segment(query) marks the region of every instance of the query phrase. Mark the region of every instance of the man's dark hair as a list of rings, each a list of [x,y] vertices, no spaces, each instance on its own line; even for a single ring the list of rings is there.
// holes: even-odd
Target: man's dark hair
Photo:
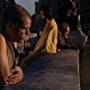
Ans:
[[[69,25],[65,22],[64,21],[61,25],[61,32],[63,35],[66,31],[67,27],[69,27]]]
[[[23,19],[26,15],[27,18],[27,16],[31,18],[29,13],[27,12],[29,11],[25,11],[27,10],[22,7],[23,6],[17,5],[12,5],[14,6],[9,6],[5,11],[3,14],[3,24],[2,22],[3,26],[2,24],[3,28],[8,22],[10,22],[14,24],[20,26],[18,27],[22,27],[24,24],[25,23]]]

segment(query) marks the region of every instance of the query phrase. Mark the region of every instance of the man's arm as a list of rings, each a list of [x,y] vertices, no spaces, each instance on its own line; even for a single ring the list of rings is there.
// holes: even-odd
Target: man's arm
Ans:
[[[3,78],[4,81],[6,82],[7,79],[10,74],[9,66],[8,61],[7,53],[6,44],[4,37],[1,35],[0,36],[0,73]]]

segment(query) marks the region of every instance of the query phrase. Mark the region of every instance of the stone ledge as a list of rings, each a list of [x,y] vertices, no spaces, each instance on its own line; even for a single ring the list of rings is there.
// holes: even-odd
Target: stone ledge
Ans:
[[[80,85],[79,68],[79,57],[77,51],[73,50],[65,50],[61,53],[63,54],[56,54],[44,56],[37,58],[37,60],[32,60],[34,61],[30,62],[30,67],[26,70],[25,75],[25,80],[24,80],[20,83],[14,86],[4,88],[3,90],[80,90]]]

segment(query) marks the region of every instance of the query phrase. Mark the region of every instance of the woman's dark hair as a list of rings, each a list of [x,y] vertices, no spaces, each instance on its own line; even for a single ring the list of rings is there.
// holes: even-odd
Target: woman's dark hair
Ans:
[[[5,11],[3,14],[3,21],[2,26],[3,30],[5,26],[8,22],[10,22],[14,24],[20,26],[18,27],[22,27],[23,26],[25,22],[23,18],[26,16],[27,18],[27,16],[30,17],[31,20],[30,13],[29,15],[28,11],[25,11],[27,10],[22,7],[23,6],[17,5],[12,5],[14,6],[9,6]]]
[[[46,18],[49,19],[49,20],[53,18],[53,9],[51,5],[47,4],[43,4],[42,6],[41,4],[40,11],[42,10],[44,13]]]

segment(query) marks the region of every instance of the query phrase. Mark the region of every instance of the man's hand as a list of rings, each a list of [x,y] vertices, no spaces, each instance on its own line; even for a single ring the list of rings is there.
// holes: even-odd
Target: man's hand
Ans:
[[[17,66],[17,67],[14,68],[16,69],[12,69],[11,74],[8,78],[7,81],[8,86],[9,85],[13,85],[19,82],[23,79],[23,73],[21,68]]]

